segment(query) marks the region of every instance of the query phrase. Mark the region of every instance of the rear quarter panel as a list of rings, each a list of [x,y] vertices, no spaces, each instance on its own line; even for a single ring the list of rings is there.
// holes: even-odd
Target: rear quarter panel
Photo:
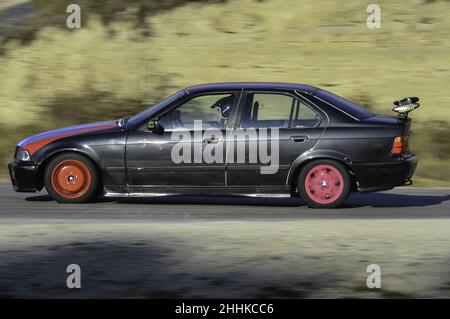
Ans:
[[[361,124],[357,124],[338,126],[330,124],[323,134],[322,137],[316,147],[317,150],[331,150],[345,154],[350,158],[351,162],[373,162],[389,160],[389,153],[392,146],[393,137],[401,134],[402,130],[398,128],[386,126],[373,126]]]

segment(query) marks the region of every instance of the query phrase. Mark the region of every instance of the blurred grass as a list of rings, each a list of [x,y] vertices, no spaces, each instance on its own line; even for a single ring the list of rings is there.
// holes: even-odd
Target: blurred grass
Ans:
[[[366,28],[366,1],[344,2],[328,0],[322,2],[289,0],[167,1],[123,1],[113,0],[95,1],[79,0],[82,10],[82,30],[65,29],[65,8],[70,1],[39,1],[32,1],[36,9],[34,14],[8,30],[8,37],[0,46],[0,166],[12,158],[15,142],[35,132],[72,124],[114,118],[139,111],[166,95],[189,85],[207,82],[236,81],[276,81],[305,83],[319,86],[354,100],[377,112],[391,113],[392,101],[407,96],[420,96],[423,106],[412,114],[414,120],[412,146],[421,159],[415,180],[419,186],[450,186],[450,152],[448,143],[450,116],[448,88],[450,75],[450,1],[417,1],[394,3],[390,1],[377,1],[382,11],[382,28],[373,30]]]
[[[0,10],[1,10],[15,6],[29,1],[30,0],[2,0],[2,2],[0,2]]]
[[[105,220],[36,219],[32,220],[4,219],[0,225],[0,274],[1,295],[5,298],[149,298],[450,298],[449,264],[450,236],[448,219],[342,219],[263,221],[258,220],[220,221],[140,222]],[[82,289],[69,290],[65,288],[59,269],[64,270],[70,262],[78,264],[82,267]],[[368,289],[366,285],[368,264],[378,264],[381,268],[381,289]]]

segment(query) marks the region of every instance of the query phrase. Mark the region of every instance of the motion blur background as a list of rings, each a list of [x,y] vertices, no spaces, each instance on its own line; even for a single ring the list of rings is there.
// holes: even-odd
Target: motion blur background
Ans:
[[[6,163],[12,160],[15,144],[24,137],[42,131],[74,124],[117,118],[138,112],[166,96],[186,86],[207,82],[238,81],[275,81],[305,83],[321,87],[348,98],[376,112],[391,114],[392,101],[408,96],[420,96],[422,107],[411,115],[414,121],[412,147],[421,158],[415,181],[418,186],[450,186],[450,144],[447,139],[450,132],[450,0],[381,1],[289,0],[219,0],[215,1],[151,0],[0,0],[0,177],[7,177]],[[66,26],[66,7],[72,2],[81,6],[82,29],[69,30]],[[367,6],[376,2],[381,8],[381,29],[370,29],[366,26]]]

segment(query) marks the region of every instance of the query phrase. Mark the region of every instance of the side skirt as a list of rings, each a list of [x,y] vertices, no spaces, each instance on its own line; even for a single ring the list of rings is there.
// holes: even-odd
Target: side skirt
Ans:
[[[122,197],[135,198],[150,197],[173,196],[241,196],[250,197],[273,198],[291,198],[290,187],[179,187],[175,186],[171,187],[135,187],[129,186],[129,192],[120,192],[106,191],[104,195],[106,197]]]

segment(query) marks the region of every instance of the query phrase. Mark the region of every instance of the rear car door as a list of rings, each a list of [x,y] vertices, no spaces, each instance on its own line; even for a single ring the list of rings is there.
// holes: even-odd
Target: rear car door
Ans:
[[[228,141],[227,154],[227,185],[231,187],[285,187],[289,170],[294,159],[314,146],[322,134],[324,127],[320,125],[325,118],[321,113],[293,92],[289,91],[260,91],[246,90],[241,99],[239,114],[237,121],[236,130],[242,130],[248,132],[255,131],[258,145],[257,162],[254,161],[255,155],[255,147],[252,148],[250,144],[255,142],[255,137],[251,134],[234,134],[235,151],[241,146],[245,145],[245,163],[238,163],[236,156],[237,151],[232,154],[234,158],[230,157],[231,140]],[[265,163],[261,157],[259,148],[265,140],[269,146],[267,154],[271,157],[271,163]],[[263,174],[260,167],[278,164],[278,169]],[[274,129],[278,129],[278,134],[274,134]]]

